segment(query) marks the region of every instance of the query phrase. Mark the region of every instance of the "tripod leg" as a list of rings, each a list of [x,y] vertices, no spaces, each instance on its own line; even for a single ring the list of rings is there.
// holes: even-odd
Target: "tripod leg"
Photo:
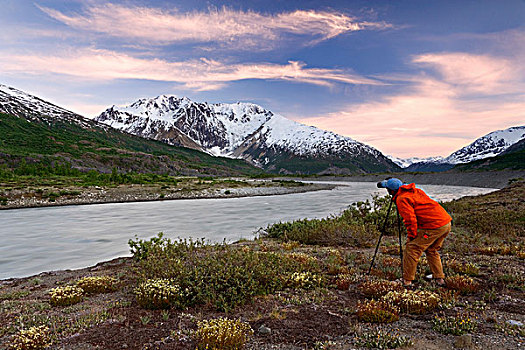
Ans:
[[[369,276],[374,265],[376,257],[380,244],[383,234],[383,232],[381,232],[381,233],[376,246],[374,255],[372,260],[368,271],[368,274]]]
[[[397,207],[396,205],[397,217],[398,228],[399,242],[399,252],[401,264],[401,270],[402,276],[404,275],[403,260],[402,238],[401,229],[401,223],[399,211],[398,212]]]
[[[376,246],[374,255],[369,268],[368,275],[370,275],[372,269],[375,262],[375,261],[380,244],[381,240],[386,228],[387,223],[391,209],[393,201],[393,199],[392,199],[389,204],[386,217],[384,222],[378,242]]]

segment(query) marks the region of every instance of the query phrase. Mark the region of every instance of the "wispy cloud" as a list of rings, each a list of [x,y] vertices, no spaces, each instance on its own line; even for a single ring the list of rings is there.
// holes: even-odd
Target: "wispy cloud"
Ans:
[[[330,86],[336,83],[380,85],[380,81],[353,74],[347,71],[337,69],[309,68],[303,63],[291,61],[286,64],[264,63],[247,63],[229,64],[204,58],[196,60],[182,61],[170,61],[155,59],[136,58],[129,55],[106,50],[84,49],[50,55],[33,54],[27,55],[16,55],[0,53],[0,72],[6,73],[43,74],[50,73],[67,75],[90,80],[105,81],[117,79],[139,79],[180,83],[188,89],[199,91],[213,90],[221,88],[230,82],[248,79],[275,80],[283,80],[325,86]]]
[[[413,58],[413,64],[421,64],[432,69],[410,77],[394,76],[393,80],[404,80],[411,83],[403,92],[375,101],[350,105],[341,110],[318,117],[298,120],[305,123],[341,133],[371,144],[388,154],[399,156],[414,156],[447,155],[486,133],[505,127],[522,125],[525,118],[525,100],[524,77],[520,62],[488,56],[459,53],[424,54]],[[432,76],[432,70],[437,70],[437,76]]]
[[[239,48],[252,49],[256,47],[267,49],[289,36],[304,36],[305,42],[310,43],[329,39],[345,33],[369,29],[382,29],[391,27],[391,25],[383,22],[360,21],[343,13],[327,11],[300,10],[275,14],[264,14],[253,11],[239,11],[226,8],[209,10],[205,12],[196,12],[182,13],[175,10],[164,10],[156,8],[126,6],[118,4],[105,4],[87,6],[82,14],[69,14],[47,7],[39,7],[49,16],[71,27],[85,31],[102,33],[116,37],[158,44],[166,44],[184,41],[191,42],[214,42],[224,45],[235,45]]]
[[[457,92],[466,93],[499,94],[506,93],[517,90],[522,82],[523,74],[521,65],[517,65],[508,59],[485,55],[479,55],[464,53],[440,53],[436,54],[430,54],[420,55],[414,58],[413,63],[423,64],[438,71],[442,79],[453,87]]]

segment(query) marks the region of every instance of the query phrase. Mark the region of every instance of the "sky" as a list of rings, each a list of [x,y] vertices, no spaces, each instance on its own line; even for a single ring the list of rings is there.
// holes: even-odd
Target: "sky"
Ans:
[[[88,117],[94,117],[112,105],[125,105],[140,99],[166,94],[185,96],[199,102],[221,103],[252,102],[290,119],[344,135],[373,146],[385,154],[403,158],[414,157],[445,156],[492,131],[525,124],[525,0],[379,1],[244,0],[222,1],[181,0],[173,1],[29,0],[0,0],[0,83],[18,88]]]

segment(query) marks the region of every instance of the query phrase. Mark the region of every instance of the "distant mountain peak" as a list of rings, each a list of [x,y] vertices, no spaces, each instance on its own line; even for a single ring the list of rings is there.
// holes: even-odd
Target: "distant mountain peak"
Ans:
[[[287,166],[285,160],[289,158],[291,163],[296,162],[299,157],[310,162],[321,159],[334,169],[347,165],[354,172],[381,171],[399,169],[377,150],[350,138],[290,120],[253,103],[239,102],[230,104],[220,103],[195,102],[185,97],[178,97],[171,95],[161,95],[150,99],[141,99],[127,106],[109,108],[95,119],[100,122],[136,135],[163,141],[170,144],[199,149],[214,155],[235,158],[243,158],[259,166],[267,168]],[[294,169],[300,168],[297,162]]]
[[[436,163],[440,162],[445,158],[441,156],[427,157],[420,157],[400,158],[392,156],[386,156],[390,159],[396,164],[402,168],[406,168],[415,163],[427,162]]]
[[[477,139],[470,144],[454,152],[443,160],[448,163],[455,164],[465,163],[498,155],[505,151],[508,147],[525,138],[525,126],[516,126],[507,129],[494,131]]]
[[[409,171],[438,171],[447,170],[458,164],[468,163],[474,161],[496,156],[501,154],[513,145],[525,139],[525,126],[515,126],[507,129],[494,131],[475,140],[468,145],[454,152],[445,158],[439,157],[433,157],[420,159],[415,157],[407,159],[399,159],[392,157],[391,158],[395,163]]]

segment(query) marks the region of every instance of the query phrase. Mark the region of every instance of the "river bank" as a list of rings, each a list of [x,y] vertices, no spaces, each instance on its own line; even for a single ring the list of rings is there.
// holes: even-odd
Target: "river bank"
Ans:
[[[252,180],[240,179],[216,180],[204,180],[196,178],[192,178],[180,181],[175,185],[169,186],[158,184],[133,184],[113,186],[92,186],[88,187],[74,186],[59,186],[53,185],[36,188],[12,188],[5,190],[3,196],[4,202],[0,206],[0,210],[27,208],[111,203],[139,202],[190,199],[229,198],[281,195],[333,189],[338,185],[301,182],[286,180]]]
[[[314,179],[326,181],[340,181],[363,182],[377,182],[383,180],[387,177],[396,177],[407,183],[439,185],[466,186],[488,188],[496,188],[500,189],[505,187],[514,180],[521,179],[525,179],[525,170],[513,171],[507,169],[502,171],[490,171],[468,172],[449,171],[429,173],[396,173],[374,174],[364,174],[349,176],[323,176]]]
[[[323,176],[300,178],[292,178],[302,182],[294,182],[291,177],[273,180],[237,179],[217,179],[181,178],[175,185],[157,184],[127,184],[100,186],[84,186],[66,185],[50,182],[47,186],[26,184],[0,184],[0,210],[56,206],[135,202],[186,199],[229,198],[279,195],[332,189],[337,185],[331,184],[308,183],[309,180],[332,182],[378,182],[390,176],[399,178],[408,183],[477,187],[486,188],[503,188],[515,180],[525,178],[525,171],[505,171],[459,172],[448,171],[436,173],[402,173],[364,174],[349,176]]]

